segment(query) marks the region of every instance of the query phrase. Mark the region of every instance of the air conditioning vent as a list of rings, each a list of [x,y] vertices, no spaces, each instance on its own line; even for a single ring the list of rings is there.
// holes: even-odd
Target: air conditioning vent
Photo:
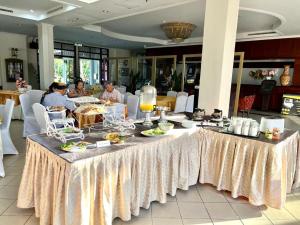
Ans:
[[[13,10],[10,9],[0,8],[0,12],[1,11],[9,13],[13,13]]]
[[[278,34],[276,31],[270,31],[268,32],[261,32],[253,33],[249,33],[248,36],[252,36],[263,35]]]
[[[64,6],[63,8],[63,5],[50,9],[51,10],[47,11],[48,16],[50,14],[52,14],[61,10],[63,10]]]

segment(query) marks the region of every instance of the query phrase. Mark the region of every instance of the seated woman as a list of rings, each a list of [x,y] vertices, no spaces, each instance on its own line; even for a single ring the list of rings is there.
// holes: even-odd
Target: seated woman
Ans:
[[[113,87],[113,86],[112,82],[107,82],[104,84],[105,90],[101,97],[100,96],[100,100],[105,101],[116,102],[120,103],[121,101],[121,93]]]
[[[62,107],[72,112],[74,111],[76,107],[74,103],[68,100],[66,96],[65,96],[67,88],[67,86],[63,83],[57,83],[55,82],[50,85],[49,90],[50,93],[46,94],[43,98],[42,102],[40,103],[46,107]]]
[[[89,94],[86,90],[85,92],[84,86],[84,82],[81,80],[77,80],[75,83],[75,88],[69,91],[71,92],[68,93],[68,97],[71,98],[77,97],[88,96]]]

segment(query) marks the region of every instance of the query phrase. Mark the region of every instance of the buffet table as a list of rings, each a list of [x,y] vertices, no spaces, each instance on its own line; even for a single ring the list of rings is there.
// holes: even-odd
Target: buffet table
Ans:
[[[114,218],[118,217],[126,221],[131,219],[131,215],[139,215],[140,207],[149,208],[151,201],[166,202],[166,194],[175,195],[178,188],[186,190],[197,182],[214,184],[218,190],[230,190],[233,197],[243,196],[248,197],[250,202],[255,205],[266,205],[277,208],[284,207],[286,193],[293,188],[300,186],[300,165],[299,134],[295,131],[287,131],[283,136],[282,140],[277,142],[268,142],[263,139],[242,138],[202,128],[184,129],[178,126],[169,135],[160,137],[151,138],[140,136],[138,130],[135,136],[130,138],[124,144],[88,150],[82,153],[68,153],[60,151],[58,147],[60,143],[56,140],[43,135],[30,136],[27,140],[27,148],[26,161],[20,186],[17,206],[21,208],[30,208],[34,207],[36,216],[40,218],[40,225],[88,225],[92,224],[111,225]],[[85,141],[96,142],[92,137],[87,137]]]

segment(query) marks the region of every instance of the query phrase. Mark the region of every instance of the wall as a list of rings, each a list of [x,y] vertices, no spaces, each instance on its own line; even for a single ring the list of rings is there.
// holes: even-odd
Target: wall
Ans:
[[[7,58],[11,58],[11,48],[18,48],[19,51],[18,58],[23,60],[24,79],[26,80],[28,79],[28,75],[27,54],[27,40],[26,35],[14,34],[12,33],[0,32],[0,83],[4,90],[5,89],[9,89],[14,90],[15,88],[15,83],[13,82],[6,82],[6,72],[5,59]]]
[[[242,80],[242,84],[246,84],[259,85],[261,84],[262,80],[256,80],[249,76],[249,72],[252,71],[261,70],[262,68],[245,68],[243,69]],[[278,71],[277,76],[275,76],[273,80],[276,80],[277,84],[277,86],[280,86],[280,76],[283,72],[283,68],[278,68]],[[233,72],[232,83],[236,84],[237,78],[238,68],[234,68]],[[290,68],[289,73],[291,76],[291,80],[293,80],[293,76],[294,70],[293,68]],[[264,71],[265,70],[270,70],[275,68],[263,68]]]
[[[109,48],[109,56],[110,58],[115,57],[131,57],[131,53],[130,50],[124,49]]]

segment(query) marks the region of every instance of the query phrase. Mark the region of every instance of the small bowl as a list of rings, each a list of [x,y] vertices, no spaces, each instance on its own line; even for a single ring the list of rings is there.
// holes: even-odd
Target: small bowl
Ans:
[[[158,123],[159,128],[163,131],[168,131],[173,129],[174,128],[174,124],[172,123],[166,122],[168,123]]]

